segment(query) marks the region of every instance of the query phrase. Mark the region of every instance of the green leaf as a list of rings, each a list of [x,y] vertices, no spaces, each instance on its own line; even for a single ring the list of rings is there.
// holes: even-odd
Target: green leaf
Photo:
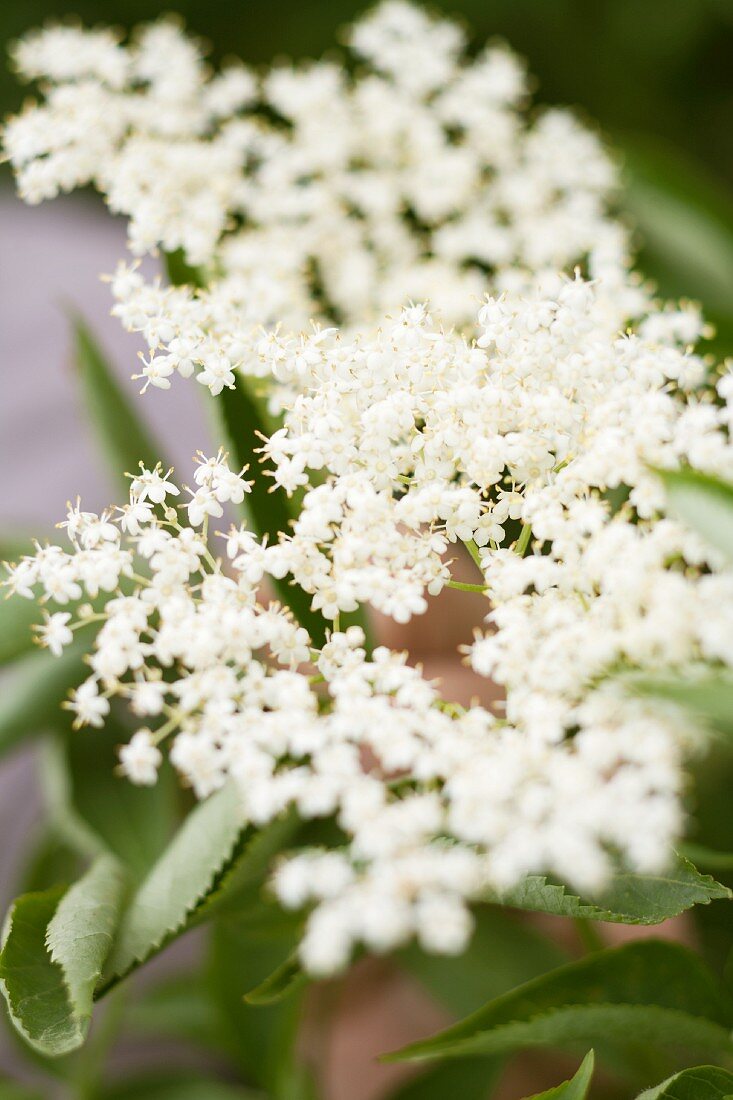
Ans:
[[[27,736],[34,736],[56,726],[64,720],[60,707],[71,689],[79,685],[88,673],[83,657],[89,647],[80,639],[74,641],[58,658],[44,652],[32,653],[17,662],[7,680],[3,684],[0,700],[0,753],[6,751]]]
[[[124,915],[116,942],[99,993],[103,993],[189,928],[223,912],[249,908],[257,903],[263,879],[274,855],[292,834],[294,819],[286,816],[259,830],[244,825],[239,794],[234,784],[230,783],[205,801],[198,804],[187,817],[172,841],[142,881]]]
[[[100,442],[109,461],[110,473],[128,489],[130,484],[123,474],[137,472],[140,460],[151,470],[162,457],[159,447],[146,426],[140,419],[114,375],[113,371],[88,327],[79,315],[73,313],[72,320],[75,344],[75,357],[81,383],[92,422],[96,428]]]
[[[34,643],[32,627],[43,621],[43,612],[35,601],[16,596],[5,598],[0,597],[0,665],[9,663],[33,649]]]
[[[129,1008],[125,1030],[143,1036],[157,1035],[178,1039],[221,1052],[223,1045],[218,1034],[218,1017],[215,1005],[206,987],[203,974],[197,971],[176,974],[137,995]]]
[[[210,1078],[194,1076],[189,1073],[162,1074],[158,1072],[142,1077],[136,1076],[127,1081],[109,1086],[105,1086],[104,1100],[265,1100],[263,1094]]]
[[[42,1094],[35,1088],[13,1081],[4,1076],[0,1078],[0,1097],[4,1100],[43,1100]]]
[[[224,788],[196,806],[186,819],[171,843],[140,885],[124,915],[117,940],[106,970],[105,989],[156,953],[171,940],[189,927],[194,913],[214,890],[220,877],[232,862],[243,827],[240,801],[235,785],[227,784]]]
[[[590,1050],[573,1078],[555,1087],[526,1099],[529,1100],[586,1100],[594,1071],[594,1052]]]
[[[85,854],[107,851],[117,856],[136,880],[142,878],[162,854],[173,835],[178,817],[179,790],[170,765],[163,764],[154,787],[138,787],[115,773],[118,762],[117,746],[129,739],[129,731],[121,726],[111,713],[103,730],[70,731],[57,737],[48,745],[41,776],[50,816],[58,832]]]
[[[664,941],[647,940],[603,951],[562,967],[492,1001],[477,1012],[430,1039],[418,1042],[388,1056],[387,1060],[408,1060],[510,1052],[529,1047],[585,1044],[635,1060],[647,1059],[650,1047],[661,1052],[686,1049],[733,1053],[730,1035],[733,1007],[718,981],[697,956],[683,947]]]
[[[427,953],[414,943],[403,949],[397,956],[399,963],[421,982],[428,992],[454,1016],[465,1016],[490,1000],[541,974],[550,971],[568,961],[569,957],[553,940],[541,934],[512,913],[488,906],[477,906],[474,911],[475,929],[467,949],[458,957],[444,956]]]
[[[709,308],[730,314],[733,279],[733,207],[729,192],[700,165],[672,145],[644,137],[627,135],[622,138],[625,166],[624,208],[637,223],[642,241],[641,270],[659,280],[664,294],[700,297]]]
[[[668,676],[650,676],[642,674],[630,674],[620,678],[620,683],[637,695],[664,701],[686,709],[700,722],[726,735],[733,735],[733,677],[727,674],[700,675],[690,679]]]
[[[292,995],[275,1003],[253,1006],[246,1003],[243,994],[263,983],[293,949],[299,924],[292,915],[285,914],[273,903],[261,903],[255,912],[217,920],[212,928],[207,973],[207,984],[219,1014],[219,1032],[231,1056],[247,1076],[266,1088],[273,1100],[292,1100],[309,1095],[309,1084],[299,1060],[295,1041],[302,1014],[304,984],[292,990]]]
[[[453,1097],[463,1100],[487,1100],[492,1095],[503,1067],[502,1060],[477,1057],[451,1061],[430,1067],[427,1071],[401,1085],[393,1092],[389,1093],[389,1100],[446,1100]]]
[[[722,1068],[708,1065],[688,1068],[664,1081],[659,1085],[643,1092],[637,1100],[728,1100],[733,1093],[733,1074]]]
[[[253,989],[243,996],[246,1003],[254,1006],[275,1004],[306,984],[308,979],[301,966],[297,952],[294,952],[269,975]]]
[[[179,249],[172,252],[164,252],[164,260],[169,283],[174,286],[188,285],[199,288],[206,285],[205,273],[200,268],[192,266],[187,262],[183,250]]]
[[[678,915],[696,904],[706,904],[715,899],[731,899],[730,890],[708,876],[700,874],[686,858],[678,856],[674,866],[665,874],[644,876],[623,871],[615,875],[606,891],[593,902],[588,902],[566,892],[566,887],[549,883],[544,876],[529,876],[512,889],[492,893],[486,900],[519,909],[569,917],[628,924],[653,925]]]
[[[245,498],[244,506],[253,529],[260,536],[267,536],[270,542],[277,542],[280,533],[289,534],[295,513],[284,491],[275,487],[262,469],[258,452],[262,445],[261,435],[268,435],[272,428],[263,404],[254,392],[252,386],[241,374],[237,374],[234,388],[223,390],[213,403],[220,418],[227,447],[237,467],[248,466],[253,480],[252,490]],[[325,639],[326,621],[319,612],[311,610],[311,596],[285,579],[272,579],[282,602],[291,608],[299,623],[307,629],[315,645],[320,646]]]
[[[119,863],[110,857],[100,857],[78,882],[67,890],[56,888],[41,893],[24,895],[15,901],[7,917],[0,961],[0,984],[14,1026],[33,1048],[46,1056],[56,1057],[78,1048],[84,1042],[92,1012],[93,992],[110,949],[117,924],[124,888],[124,879]]]
[[[729,560],[733,560],[733,486],[717,478],[690,469],[680,470],[659,470],[658,474],[663,482],[670,511],[691,526],[699,535],[726,555]]]

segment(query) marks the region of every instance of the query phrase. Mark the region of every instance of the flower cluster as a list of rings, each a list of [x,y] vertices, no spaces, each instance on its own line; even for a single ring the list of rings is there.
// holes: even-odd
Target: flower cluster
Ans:
[[[662,863],[680,826],[681,741],[670,726],[643,713],[638,703],[615,704],[574,740],[535,735],[524,713],[515,725],[476,705],[467,710],[442,702],[436,688],[400,655],[379,647],[368,657],[360,628],[334,632],[319,651],[285,608],[263,602],[263,548],[245,527],[233,528],[225,537],[225,558],[214,558],[208,544],[208,524],[227,501],[242,499],[250,484],[221,455],[200,460],[188,503],[174,505],[181,491],[161,469],[141,470],[132,481],[129,504],[99,516],[71,507],[65,525],[71,550],[45,545],[10,569],[7,585],[17,594],[59,605],[40,630],[40,640],[58,655],[79,629],[98,630],[89,659],[90,675],[69,701],[78,725],[102,726],[112,705],[126,704],[141,726],[120,749],[121,770],[136,783],[154,784],[164,749],[184,780],[203,798],[230,779],[241,791],[243,819],[264,824],[293,804],[304,819],[334,815],[347,837],[346,847],[332,851],[308,850],[280,864],[272,885],[285,906],[311,906],[302,951],[305,963],[313,972],[327,973],[345,964],[355,943],[386,951],[416,934],[427,949],[449,953],[462,950],[472,929],[468,903],[487,888],[508,886],[530,870],[550,869],[589,890],[601,884],[612,865],[610,850],[618,852],[633,866],[646,869]]]
[[[527,115],[527,80],[521,63],[504,46],[490,45],[473,57],[457,24],[434,18],[405,0],[387,0],[348,31],[348,58],[293,67],[281,64],[257,76],[237,63],[213,75],[203,60],[200,47],[169,20],[148,25],[124,45],[110,32],[54,27],[27,36],[15,49],[16,64],[25,78],[44,81],[45,97],[5,125],[4,143],[23,197],[32,203],[92,182],[104,195],[111,210],[127,215],[132,252],[182,249],[190,263],[206,265],[223,279],[225,297],[236,293],[255,323],[304,326],[311,316],[360,324],[412,300],[430,300],[448,323],[470,323],[476,302],[487,289],[523,284],[537,272],[581,265],[621,293],[628,264],[626,230],[608,215],[608,200],[616,185],[616,171],[596,137],[566,111],[550,110],[533,119]]]

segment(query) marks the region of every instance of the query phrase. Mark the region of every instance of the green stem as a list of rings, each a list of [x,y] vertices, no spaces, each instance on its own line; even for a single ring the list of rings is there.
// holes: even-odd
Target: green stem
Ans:
[[[523,557],[529,545],[532,534],[531,524],[524,524],[518,539],[515,545],[515,552],[521,557]]]
[[[446,583],[446,587],[461,591],[480,593],[485,593],[487,589],[488,585],[481,585],[450,580]]]
[[[590,954],[603,950],[606,946],[598,929],[593,922],[583,918],[573,918],[573,922],[579,939],[586,952]]]
[[[483,576],[483,570],[481,560],[480,551],[474,540],[467,540],[464,545],[465,545],[471,557]]]

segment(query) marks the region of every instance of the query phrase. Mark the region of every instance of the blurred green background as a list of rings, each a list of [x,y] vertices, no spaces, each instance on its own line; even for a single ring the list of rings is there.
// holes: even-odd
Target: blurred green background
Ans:
[[[733,353],[733,0],[445,0],[434,7],[463,19],[475,44],[498,35],[527,57],[541,103],[571,104],[599,124],[625,158],[628,191],[623,205],[638,226],[642,269],[656,279],[663,293],[699,298],[720,332],[712,350],[725,354]],[[277,56],[312,57],[333,48],[340,27],[368,6],[363,0],[245,0],[241,3],[176,0],[162,7],[146,0],[5,0],[0,13],[0,40],[7,42],[46,19],[78,16],[86,23],[104,22],[128,27],[173,8],[181,13],[192,30],[211,41],[215,58],[234,53],[255,64]],[[24,93],[5,64],[0,68],[0,105],[3,114],[20,106]]]

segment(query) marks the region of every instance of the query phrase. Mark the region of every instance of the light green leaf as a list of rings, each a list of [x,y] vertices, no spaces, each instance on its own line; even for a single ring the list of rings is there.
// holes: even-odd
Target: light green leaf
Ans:
[[[0,591],[0,664],[6,664],[29,652],[34,646],[34,638],[32,628],[43,621],[43,612],[35,601],[16,596],[5,599]]]
[[[106,970],[104,990],[145,961],[188,927],[195,912],[215,888],[220,877],[232,862],[244,827],[239,796],[233,783],[228,785],[198,805],[188,816],[171,843],[140,885],[124,915],[117,940]]]
[[[593,902],[587,902],[567,892],[565,887],[549,883],[544,876],[529,876],[511,889],[493,893],[485,899],[509,907],[562,916],[629,924],[654,925],[677,915],[697,904],[707,904],[713,899],[731,899],[731,891],[707,875],[701,875],[686,858],[678,856],[673,867],[666,874],[642,875],[622,871],[614,876],[607,890]]]
[[[586,1100],[594,1071],[594,1052],[590,1050],[573,1078],[555,1087],[526,1099],[529,1100]]]
[[[286,816],[259,830],[243,823],[240,797],[234,784],[230,783],[205,801],[198,804],[185,820],[173,840],[142,881],[124,915],[115,947],[109,960],[99,994],[103,993],[189,928],[222,913],[251,909],[258,901],[263,879],[274,855],[293,833],[294,819]]]
[[[129,490],[129,481],[123,475],[136,472],[140,460],[151,470],[162,457],[159,447],[147,427],[142,421],[115,377],[113,371],[88,327],[79,315],[72,315],[75,344],[75,356],[81,383],[92,422],[96,429],[100,443],[109,461],[110,473]]]
[[[490,1002],[476,1013],[430,1039],[418,1042],[386,1057],[388,1061],[505,1053],[529,1047],[587,1044],[607,1052],[619,1053],[630,1061],[647,1059],[650,1051],[710,1050],[733,1053],[730,1035],[733,1006],[715,978],[698,957],[683,947],[664,941],[647,940],[593,954],[536,979]]]
[[[733,734],[733,677],[727,674],[704,674],[691,678],[684,678],[668,676],[650,676],[642,674],[630,674],[620,678],[620,683],[635,694],[648,698],[652,698],[676,705],[690,711],[697,721],[727,735]]]
[[[78,686],[88,673],[83,657],[89,647],[80,639],[74,641],[58,658],[44,652],[31,653],[18,662],[0,690],[0,752],[6,751],[26,737],[40,734],[64,721],[60,707],[72,688]]]
[[[306,984],[308,979],[301,966],[297,952],[294,952],[267,977],[243,997],[246,1003],[254,1006],[275,1004]]]
[[[659,1085],[641,1093],[637,1100],[728,1100],[733,1093],[733,1074],[722,1068],[708,1065],[689,1068],[669,1078]]]
[[[4,1076],[0,1078],[0,1097],[4,1100],[43,1100],[43,1096],[37,1089],[9,1079]]]
[[[694,529],[701,537],[724,553],[729,559],[733,559],[733,486],[721,480],[691,469],[671,471],[663,470],[657,471],[665,487],[669,510]]]
[[[96,860],[85,875],[65,892],[62,888],[22,896],[15,901],[7,917],[0,961],[0,984],[14,1026],[33,1048],[48,1057],[56,1057],[78,1048],[84,1042],[92,1012],[93,992],[110,949],[117,924],[124,888],[124,878],[119,864],[109,856]]]

